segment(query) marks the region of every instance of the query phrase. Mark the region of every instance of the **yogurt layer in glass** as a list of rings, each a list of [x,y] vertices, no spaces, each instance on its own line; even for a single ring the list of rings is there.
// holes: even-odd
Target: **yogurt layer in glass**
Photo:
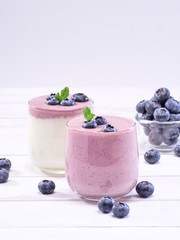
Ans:
[[[84,117],[78,117],[71,120],[67,123],[66,164],[66,174],[68,182],[72,190],[87,199],[96,200],[104,196],[109,196],[115,198],[122,196],[130,192],[136,186],[138,175],[138,157],[139,159],[137,140],[136,125],[134,121],[124,118],[116,116],[102,116],[112,125],[117,129],[117,132],[102,132],[103,125],[100,125],[96,128],[90,129],[82,127],[84,121]]]
[[[41,96],[31,99],[29,102],[29,126],[28,130],[29,134],[29,151],[30,157],[32,161],[36,166],[45,171],[50,173],[61,174],[65,174],[65,155],[66,133],[66,123],[74,117],[82,115],[83,108],[86,106],[92,107],[94,102],[90,99],[85,102],[76,102],[74,106],[49,105],[45,103],[48,96]]]

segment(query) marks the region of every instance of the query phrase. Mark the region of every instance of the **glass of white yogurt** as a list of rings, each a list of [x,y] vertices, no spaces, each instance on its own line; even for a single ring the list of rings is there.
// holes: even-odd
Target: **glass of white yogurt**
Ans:
[[[34,98],[29,101],[29,126],[28,130],[29,142],[29,151],[30,157],[33,163],[42,170],[48,173],[59,174],[65,174],[65,155],[66,133],[66,123],[74,117],[82,115],[82,111],[86,105],[92,109],[93,105],[93,101],[87,97],[85,102],[75,101],[73,106],[63,106],[59,104],[53,105],[47,104],[48,100],[51,96],[56,94],[52,94],[49,96],[42,96]],[[79,100],[73,97],[77,94],[75,94],[67,98]]]

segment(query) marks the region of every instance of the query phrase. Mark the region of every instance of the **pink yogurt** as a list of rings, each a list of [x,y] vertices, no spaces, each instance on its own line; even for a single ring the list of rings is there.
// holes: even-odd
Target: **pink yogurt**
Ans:
[[[103,196],[109,196],[115,198],[122,196],[130,192],[136,186],[138,175],[138,151],[137,142],[136,125],[132,120],[115,116],[104,116],[108,122],[116,128],[118,132],[101,132],[103,125],[101,125],[94,129],[83,128],[82,125],[84,121],[84,117],[78,117],[73,119],[68,122],[67,127],[66,158],[66,173],[68,182],[73,191],[77,192],[80,195],[85,198],[95,200]]]
[[[29,101],[29,111],[30,115],[35,116],[33,117],[44,119],[62,118],[67,118],[80,115],[82,114],[82,110],[83,110],[85,106],[89,106],[91,108],[93,104],[93,102],[90,98],[89,101],[83,102],[75,102],[75,105],[73,106],[69,106],[53,105],[49,105],[45,103],[48,96],[47,94],[46,96],[42,96],[34,98]],[[68,98],[71,98],[72,94],[71,96],[70,94]]]

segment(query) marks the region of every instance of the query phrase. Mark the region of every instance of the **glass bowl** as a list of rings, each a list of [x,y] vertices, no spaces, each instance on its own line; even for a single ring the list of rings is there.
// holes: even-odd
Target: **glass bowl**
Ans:
[[[156,149],[159,151],[172,151],[178,143],[179,142],[180,128],[180,121],[158,122],[160,121],[150,120],[145,120],[141,118],[141,114],[136,114],[135,118],[138,124],[137,123],[138,128],[138,132],[140,136],[147,148],[151,148]]]

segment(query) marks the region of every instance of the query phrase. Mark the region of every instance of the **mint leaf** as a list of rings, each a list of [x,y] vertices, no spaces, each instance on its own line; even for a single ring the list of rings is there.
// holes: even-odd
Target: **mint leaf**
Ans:
[[[66,99],[69,95],[69,87],[65,87],[62,91],[61,89],[61,95],[63,99]]]
[[[66,99],[69,95],[69,87],[65,87],[65,88],[61,90],[61,96],[58,91],[58,93],[57,93],[55,97],[61,102],[62,100]]]
[[[60,102],[63,100],[60,94],[59,95],[59,91],[55,96]]]
[[[83,109],[83,114],[85,118],[87,121],[91,121],[95,115],[96,114],[91,113],[91,112],[90,108],[86,107]]]

